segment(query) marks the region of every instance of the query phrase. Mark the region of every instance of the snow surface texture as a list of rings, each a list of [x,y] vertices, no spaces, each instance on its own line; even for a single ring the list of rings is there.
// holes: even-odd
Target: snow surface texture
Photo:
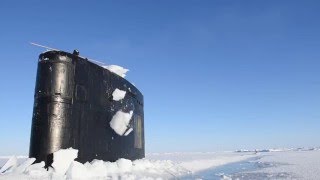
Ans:
[[[129,70],[117,65],[110,65],[106,66],[103,66],[103,68],[107,69],[112,72],[124,78],[126,75],[126,74]]]
[[[126,136],[133,130],[128,129],[130,130],[127,131],[127,130],[129,127],[130,119],[132,118],[133,112],[134,111],[130,111],[129,113],[122,112],[124,111],[119,110],[112,118],[112,120],[110,122],[110,126],[117,134],[121,136],[124,135]],[[129,133],[126,133],[126,131],[129,132]]]
[[[113,91],[112,95],[113,99],[113,100],[117,101],[121,100],[125,97],[126,93],[126,91],[121,90],[117,88]]]
[[[262,167],[252,172],[246,173],[252,177],[257,176],[263,177],[263,175],[267,175],[273,179],[297,179],[320,180],[320,150],[307,150],[305,151],[298,151],[276,152],[272,152],[268,153],[268,156],[263,156],[259,159],[257,163]]]
[[[146,159],[132,161],[124,159],[120,159],[115,162],[107,162],[100,160],[96,160],[83,164],[73,160],[72,162],[66,160],[64,167],[69,165],[65,174],[58,173],[56,169],[50,168],[48,171],[43,168],[44,163],[29,165],[35,160],[32,158],[24,158],[23,162],[17,163],[17,158],[13,157],[4,165],[0,163],[1,170],[5,170],[0,175],[0,179],[119,179],[123,180],[144,179],[226,179],[306,179],[308,180],[319,179],[320,175],[320,149],[305,149],[301,150],[297,149],[285,150],[278,149],[278,151],[264,152],[235,152],[205,153],[201,152],[195,153],[176,153],[154,154],[147,154]],[[74,150],[64,150],[60,155],[69,153],[74,155]],[[63,163],[60,158],[58,163]]]

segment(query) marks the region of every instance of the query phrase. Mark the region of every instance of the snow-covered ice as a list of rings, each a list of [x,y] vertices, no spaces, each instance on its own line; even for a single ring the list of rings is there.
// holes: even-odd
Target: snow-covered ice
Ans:
[[[54,153],[53,154],[53,161],[52,166],[54,169],[56,173],[61,174],[65,174],[67,171],[71,163],[77,158],[78,154],[78,150],[70,148],[68,149],[63,149],[58,151]]]
[[[18,173],[22,173],[27,170],[27,169],[29,170],[31,169],[28,169],[32,164],[33,163],[34,163],[36,159],[34,158],[28,158],[28,159],[19,165],[20,166],[14,169],[14,172]]]
[[[302,179],[313,180],[320,179],[320,150],[307,150],[305,151],[291,151],[273,152],[262,154],[260,158],[256,162],[257,165],[262,167],[250,172],[241,173],[247,177],[271,177],[268,179]]]
[[[72,161],[70,165],[66,174],[68,180],[69,179],[82,179],[80,178],[85,179],[90,178],[91,176],[90,172],[85,165],[79,162],[75,161]]]
[[[64,162],[59,159],[55,159],[64,167],[68,166],[65,174],[61,174],[61,171],[57,172],[54,168],[47,170],[43,168],[44,162],[31,165],[29,164],[35,160],[29,157],[22,162],[16,163],[17,161],[12,159],[5,164],[0,164],[1,169],[5,169],[11,166],[10,170],[0,174],[0,179],[119,179],[123,180],[140,179],[222,179],[300,179],[315,180],[320,178],[320,151],[317,147],[307,149],[284,149],[276,151],[262,151],[256,154],[256,151],[248,150],[250,152],[219,152],[177,153],[161,153],[147,154],[146,158],[138,160],[132,161],[125,159],[120,159],[115,162],[107,162],[100,160],[95,160],[83,164],[73,160],[68,159]],[[60,155],[67,154],[64,149]],[[6,161],[9,158],[5,157]]]
[[[126,74],[129,70],[117,65],[110,65],[106,66],[103,66],[103,68],[107,69],[112,72],[124,78],[126,75]]]
[[[255,149],[253,150],[241,149],[234,152],[257,152],[255,153],[262,152],[280,152],[285,151],[296,150],[298,149],[290,148],[273,148],[269,149]]]
[[[131,131],[128,133],[126,133],[126,132],[129,127],[128,127],[133,114],[133,111],[131,111],[128,113],[124,112],[120,110],[112,117],[112,118],[110,122],[110,126],[117,134],[121,136],[124,135],[128,135]]]
[[[0,173],[4,173],[6,171],[10,171],[12,169],[16,168],[18,164],[18,160],[16,156],[13,156],[1,167],[0,172]]]
[[[121,100],[125,97],[126,93],[126,91],[121,90],[117,88],[113,91],[112,95],[113,99],[113,100],[117,101]]]
[[[33,164],[26,168],[25,172],[24,172],[25,174],[30,176],[33,177],[44,177],[42,176],[46,177],[48,173],[46,170],[47,169],[44,169],[45,164],[42,160],[42,162]]]

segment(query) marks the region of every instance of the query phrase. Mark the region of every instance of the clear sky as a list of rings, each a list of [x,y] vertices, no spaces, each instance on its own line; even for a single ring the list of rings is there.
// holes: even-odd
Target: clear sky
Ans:
[[[0,55],[1,59],[0,74],[0,113],[0,155],[17,154],[28,154],[29,143],[37,62],[37,56],[44,50],[27,44],[31,41],[68,51],[78,48],[82,55],[111,64],[118,64],[131,70],[126,77],[141,90],[145,99],[145,114],[146,152],[198,151],[212,151],[280,147],[319,146],[320,129],[320,1],[250,0],[243,1],[233,0],[206,0],[116,1],[92,1],[88,2],[72,1],[0,1]]]

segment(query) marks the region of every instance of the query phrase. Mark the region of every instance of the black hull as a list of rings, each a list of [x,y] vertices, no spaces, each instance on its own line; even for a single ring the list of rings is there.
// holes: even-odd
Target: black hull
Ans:
[[[36,162],[45,161],[46,165],[50,165],[52,161],[52,153],[61,149],[65,149],[71,147],[79,150],[77,161],[82,163],[96,159],[100,159],[108,161],[114,161],[120,158],[125,158],[133,160],[145,157],[144,136],[144,125],[143,96],[136,87],[123,78],[87,60],[72,54],[60,51],[50,51],[40,55],[39,59],[36,84],[30,146],[29,156],[37,158]],[[119,110],[126,112],[133,110],[133,115],[129,124],[134,130],[127,136],[120,136],[108,125],[114,114]],[[127,91],[124,99],[120,101],[112,101],[112,93],[116,88]]]

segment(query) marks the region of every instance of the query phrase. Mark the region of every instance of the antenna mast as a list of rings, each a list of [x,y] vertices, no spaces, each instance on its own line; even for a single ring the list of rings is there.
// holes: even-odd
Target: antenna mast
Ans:
[[[41,45],[36,43],[30,42],[30,44],[36,46],[44,48],[48,50],[60,51],[60,50],[52,48],[47,46]]]
[[[30,44],[35,46],[45,48],[47,50],[60,51],[62,50],[57,49],[42,45],[32,42],[30,42]],[[106,64],[105,63],[95,60],[83,57],[78,55],[80,57],[88,60],[88,61],[102,65]]]

